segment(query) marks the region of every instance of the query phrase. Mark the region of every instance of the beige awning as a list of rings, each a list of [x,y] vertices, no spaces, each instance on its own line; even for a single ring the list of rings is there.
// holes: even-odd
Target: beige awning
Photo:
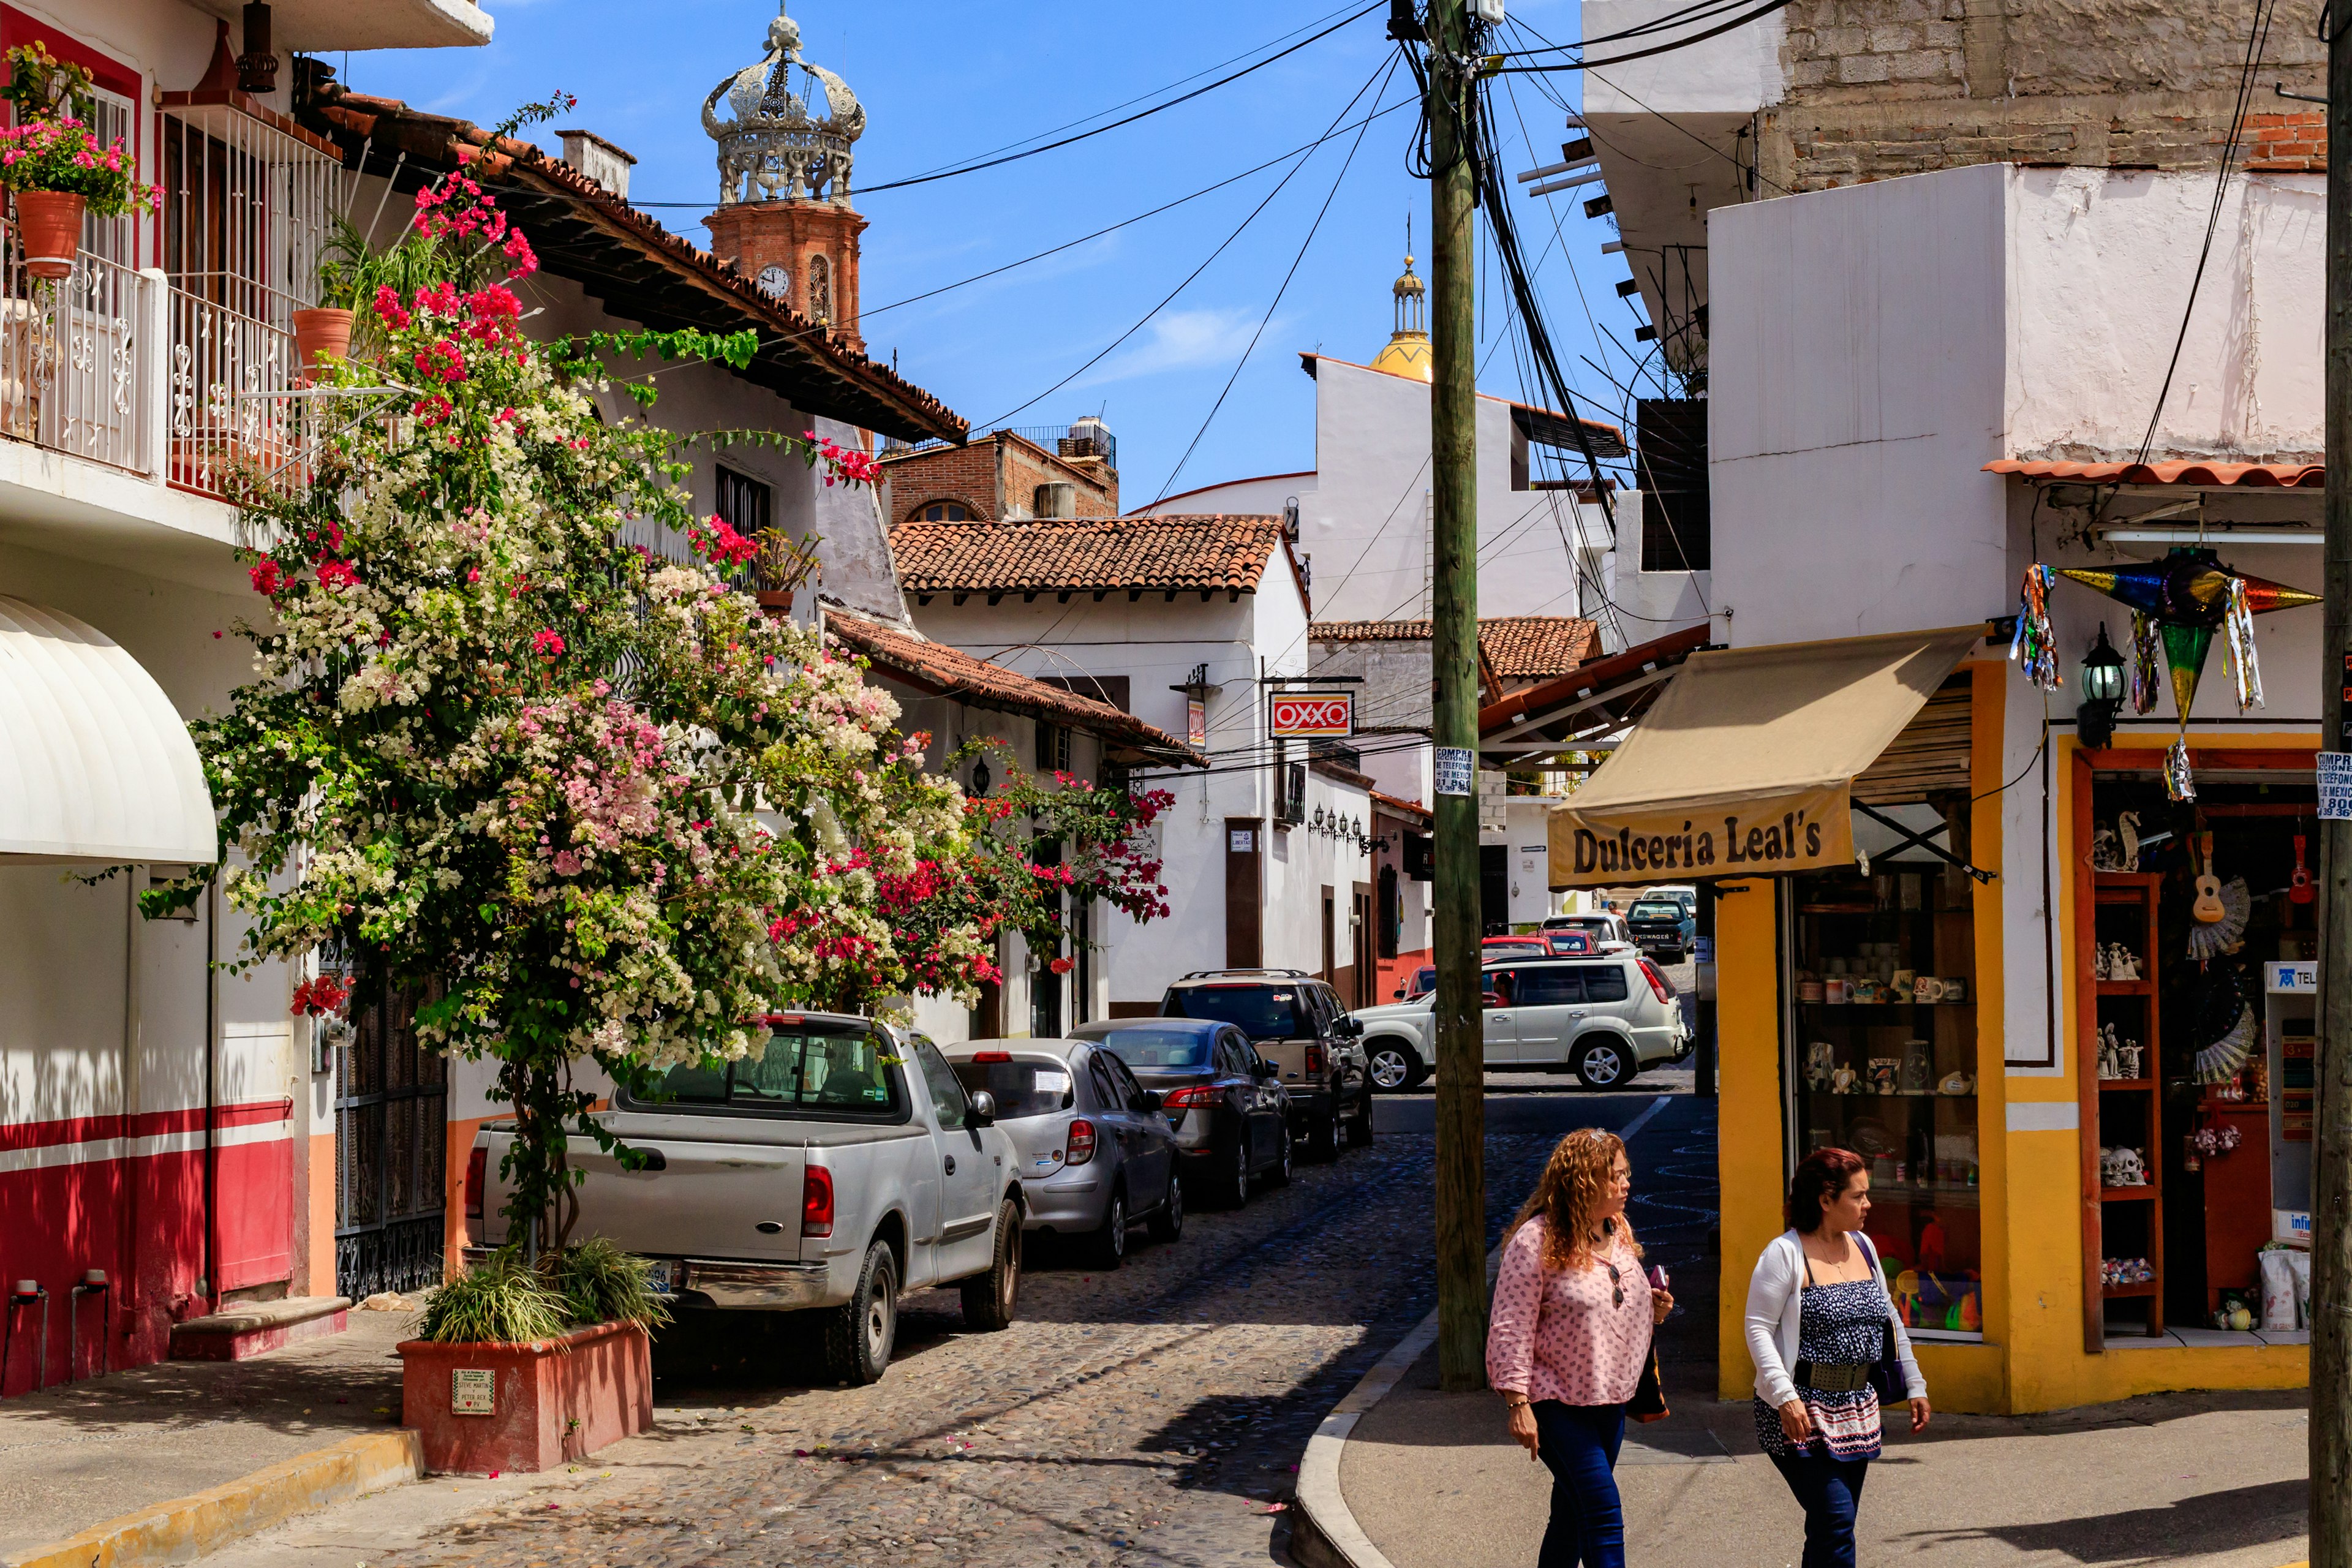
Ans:
[[[1549,818],[1549,884],[1553,889],[1680,879],[1779,873],[1852,863],[1851,787],[1913,719],[1985,631],[1981,624],[1962,628],[1694,653],[1612,757]]]

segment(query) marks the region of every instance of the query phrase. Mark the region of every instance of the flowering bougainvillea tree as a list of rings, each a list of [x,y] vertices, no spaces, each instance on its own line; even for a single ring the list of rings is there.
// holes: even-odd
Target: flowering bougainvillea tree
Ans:
[[[596,415],[591,394],[619,384],[649,404],[646,381],[623,382],[614,362],[645,354],[748,363],[753,335],[634,332],[535,342],[523,337],[516,285],[536,266],[529,243],[473,181],[457,175],[425,193],[408,241],[441,259],[439,280],[371,300],[377,359],[325,373],[339,408],[301,483],[248,486],[249,578],[266,610],[236,628],[255,647],[255,678],[194,731],[237,863],[225,873],[226,894],[252,921],[238,963],[326,954],[347,965],[360,999],[415,983],[436,995],[417,1016],[428,1041],[499,1064],[494,1093],[515,1115],[510,1235],[563,1239],[578,1209],[566,1136],[576,1131],[614,1148],[572,1070],[583,1059],[639,1089],[665,1067],[759,1051],[761,1015],[816,1007],[877,1010],[918,991],[970,995],[991,977],[998,927],[1047,928],[1047,879],[1098,893],[1140,917],[1159,909],[1158,867],[1125,847],[1158,802],[1076,782],[977,803],[921,765],[925,738],[898,736],[897,703],[809,630],[767,615],[725,580],[759,545],[690,508],[686,447],[698,437]],[[864,482],[865,454],[776,436],[835,482]],[[692,558],[673,562],[621,541],[651,521],[685,542]],[[1076,847],[1064,869],[1041,871],[1024,847],[1038,830]],[[318,1015],[343,1003],[341,983],[305,984],[296,1009]],[[151,896],[157,912],[187,896],[168,887]]]

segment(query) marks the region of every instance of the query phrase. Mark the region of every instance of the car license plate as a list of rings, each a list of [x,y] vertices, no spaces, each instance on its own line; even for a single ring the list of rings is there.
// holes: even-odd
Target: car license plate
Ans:
[[[678,1289],[682,1274],[682,1262],[673,1259],[653,1259],[650,1263],[647,1278],[647,1288],[656,1294],[665,1296],[675,1295]]]

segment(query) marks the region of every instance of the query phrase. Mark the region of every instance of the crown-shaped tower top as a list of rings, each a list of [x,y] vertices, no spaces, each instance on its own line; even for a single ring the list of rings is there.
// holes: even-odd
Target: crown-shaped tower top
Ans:
[[[866,128],[866,110],[839,75],[801,58],[799,27],[780,5],[778,16],[768,26],[766,50],[761,60],[721,80],[707,98],[701,113],[705,131],[717,142],[721,205],[761,201],[818,201],[849,206],[854,144]],[[732,115],[723,120],[717,111],[723,97]],[[792,79],[795,70],[805,81],[797,90]]]

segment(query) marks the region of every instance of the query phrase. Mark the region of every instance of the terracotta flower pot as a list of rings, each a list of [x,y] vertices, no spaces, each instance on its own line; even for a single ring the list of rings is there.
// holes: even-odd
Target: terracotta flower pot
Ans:
[[[348,358],[354,312],[349,310],[316,308],[294,310],[291,317],[299,363],[305,370],[327,367],[329,361]]]
[[[779,618],[788,616],[793,605],[795,595],[794,589],[758,591],[755,595],[756,603],[772,617]]]
[[[411,1340],[397,1347],[404,1362],[402,1424],[418,1431],[427,1468],[443,1473],[536,1472],[556,1468],[652,1426],[650,1340],[645,1329],[635,1323],[610,1322],[572,1331],[558,1339],[527,1343],[448,1343]]]
[[[14,194],[17,221],[27,272],[35,277],[54,281],[69,276],[75,264],[87,199],[79,193],[25,190]]]

